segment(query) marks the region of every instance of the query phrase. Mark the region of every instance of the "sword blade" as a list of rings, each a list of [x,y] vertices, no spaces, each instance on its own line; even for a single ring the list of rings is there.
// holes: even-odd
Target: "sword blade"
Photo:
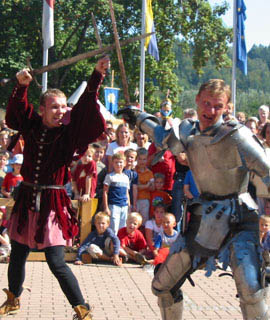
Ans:
[[[82,60],[104,53],[108,52],[114,49],[116,44],[112,44],[95,50],[80,54],[70,58],[64,59],[60,61],[35,69],[31,70],[31,74],[34,75],[42,74],[42,73],[58,69],[59,68],[70,65],[70,64],[74,64]],[[138,41],[142,39],[150,36],[154,34],[154,32],[150,33],[149,33],[137,36],[121,41],[120,42],[120,46],[125,46],[136,41]],[[0,79],[0,86],[4,86],[11,81],[14,80],[16,81],[16,77],[12,78],[6,78]]]
[[[62,60],[37,69],[33,69],[32,72],[35,75],[41,74],[45,72],[51,71],[68,65],[76,63],[82,60],[90,58],[103,53],[108,52],[114,49],[116,45],[112,44],[95,50],[80,54],[73,57]],[[149,33],[141,35],[121,41],[119,45],[124,46],[134,42],[150,36],[155,33]]]

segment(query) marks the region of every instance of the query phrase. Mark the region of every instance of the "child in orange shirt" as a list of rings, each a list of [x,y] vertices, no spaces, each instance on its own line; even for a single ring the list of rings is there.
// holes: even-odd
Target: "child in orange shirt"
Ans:
[[[154,208],[159,202],[163,202],[166,206],[167,208],[171,205],[172,199],[172,198],[167,192],[163,190],[164,188],[165,179],[165,175],[161,173],[155,173],[154,176],[154,185],[155,189],[154,190],[150,192],[150,210],[149,215],[151,219],[154,215]]]
[[[136,170],[138,174],[138,182],[137,207],[136,205],[137,210],[142,216],[143,219],[142,224],[144,226],[146,221],[149,219],[150,197],[150,191],[153,190],[153,176],[154,178],[152,171],[147,168],[147,160],[148,152],[145,148],[141,148],[137,150],[137,163]]]

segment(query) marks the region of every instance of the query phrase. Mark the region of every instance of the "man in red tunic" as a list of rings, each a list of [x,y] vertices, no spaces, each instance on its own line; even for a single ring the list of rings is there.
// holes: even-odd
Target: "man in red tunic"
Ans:
[[[88,145],[101,135],[105,128],[105,122],[100,112],[97,100],[99,88],[109,65],[109,58],[103,58],[98,61],[85,90],[78,102],[72,109],[68,123],[64,122],[64,115],[67,110],[67,99],[63,92],[57,89],[50,89],[41,96],[40,105],[41,116],[33,110],[32,105],[28,103],[27,94],[28,87],[33,78],[26,68],[16,74],[18,82],[13,91],[8,104],[6,115],[6,122],[9,127],[19,131],[22,135],[25,142],[24,153],[24,160],[21,170],[24,181],[20,188],[11,216],[9,230],[12,247],[8,272],[9,289],[4,289],[8,297],[7,301],[0,307],[0,316],[17,312],[20,307],[19,298],[22,292],[25,275],[25,263],[31,248],[43,249],[50,269],[57,279],[65,295],[77,314],[77,319],[91,319],[89,306],[85,303],[76,278],[64,260],[64,247],[78,232],[77,222],[69,199],[63,186],[67,183],[69,178],[68,169],[75,152],[81,153]]]

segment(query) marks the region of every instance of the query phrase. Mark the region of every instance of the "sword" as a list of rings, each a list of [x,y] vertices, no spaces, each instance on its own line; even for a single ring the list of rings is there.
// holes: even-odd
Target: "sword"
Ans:
[[[117,46],[114,44],[110,44],[112,45],[105,46],[101,48],[77,55],[73,57],[61,60],[62,61],[55,62],[46,66],[40,67],[42,68],[32,69],[30,72],[33,76],[41,74],[45,72],[51,71],[69,65],[74,64],[82,60],[90,58],[103,53],[108,52],[114,49]],[[129,44],[142,39],[150,36],[154,34],[154,32],[150,33],[149,33],[137,36],[120,42],[120,46],[125,46]],[[16,80],[16,77],[12,78],[4,78],[0,80],[0,86],[4,86],[8,83],[13,80]]]

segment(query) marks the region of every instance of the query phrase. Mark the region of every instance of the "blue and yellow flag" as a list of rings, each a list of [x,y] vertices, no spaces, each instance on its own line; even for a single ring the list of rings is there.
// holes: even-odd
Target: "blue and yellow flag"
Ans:
[[[237,52],[237,65],[244,74],[247,75],[247,53],[245,39],[245,29],[244,22],[246,19],[246,13],[245,15],[246,7],[244,1],[245,0],[237,0]]]
[[[117,88],[106,87],[104,88],[105,96],[105,105],[107,110],[112,114],[117,114],[118,110],[118,102],[119,90],[121,89]]]
[[[148,33],[155,32],[154,22],[153,18],[152,3],[151,5],[152,0],[146,0],[146,9],[145,28],[145,32]],[[148,51],[158,62],[159,60],[159,53],[157,45],[156,33],[155,35],[154,33],[151,37],[147,37],[145,41],[145,46],[146,50],[148,47]]]

